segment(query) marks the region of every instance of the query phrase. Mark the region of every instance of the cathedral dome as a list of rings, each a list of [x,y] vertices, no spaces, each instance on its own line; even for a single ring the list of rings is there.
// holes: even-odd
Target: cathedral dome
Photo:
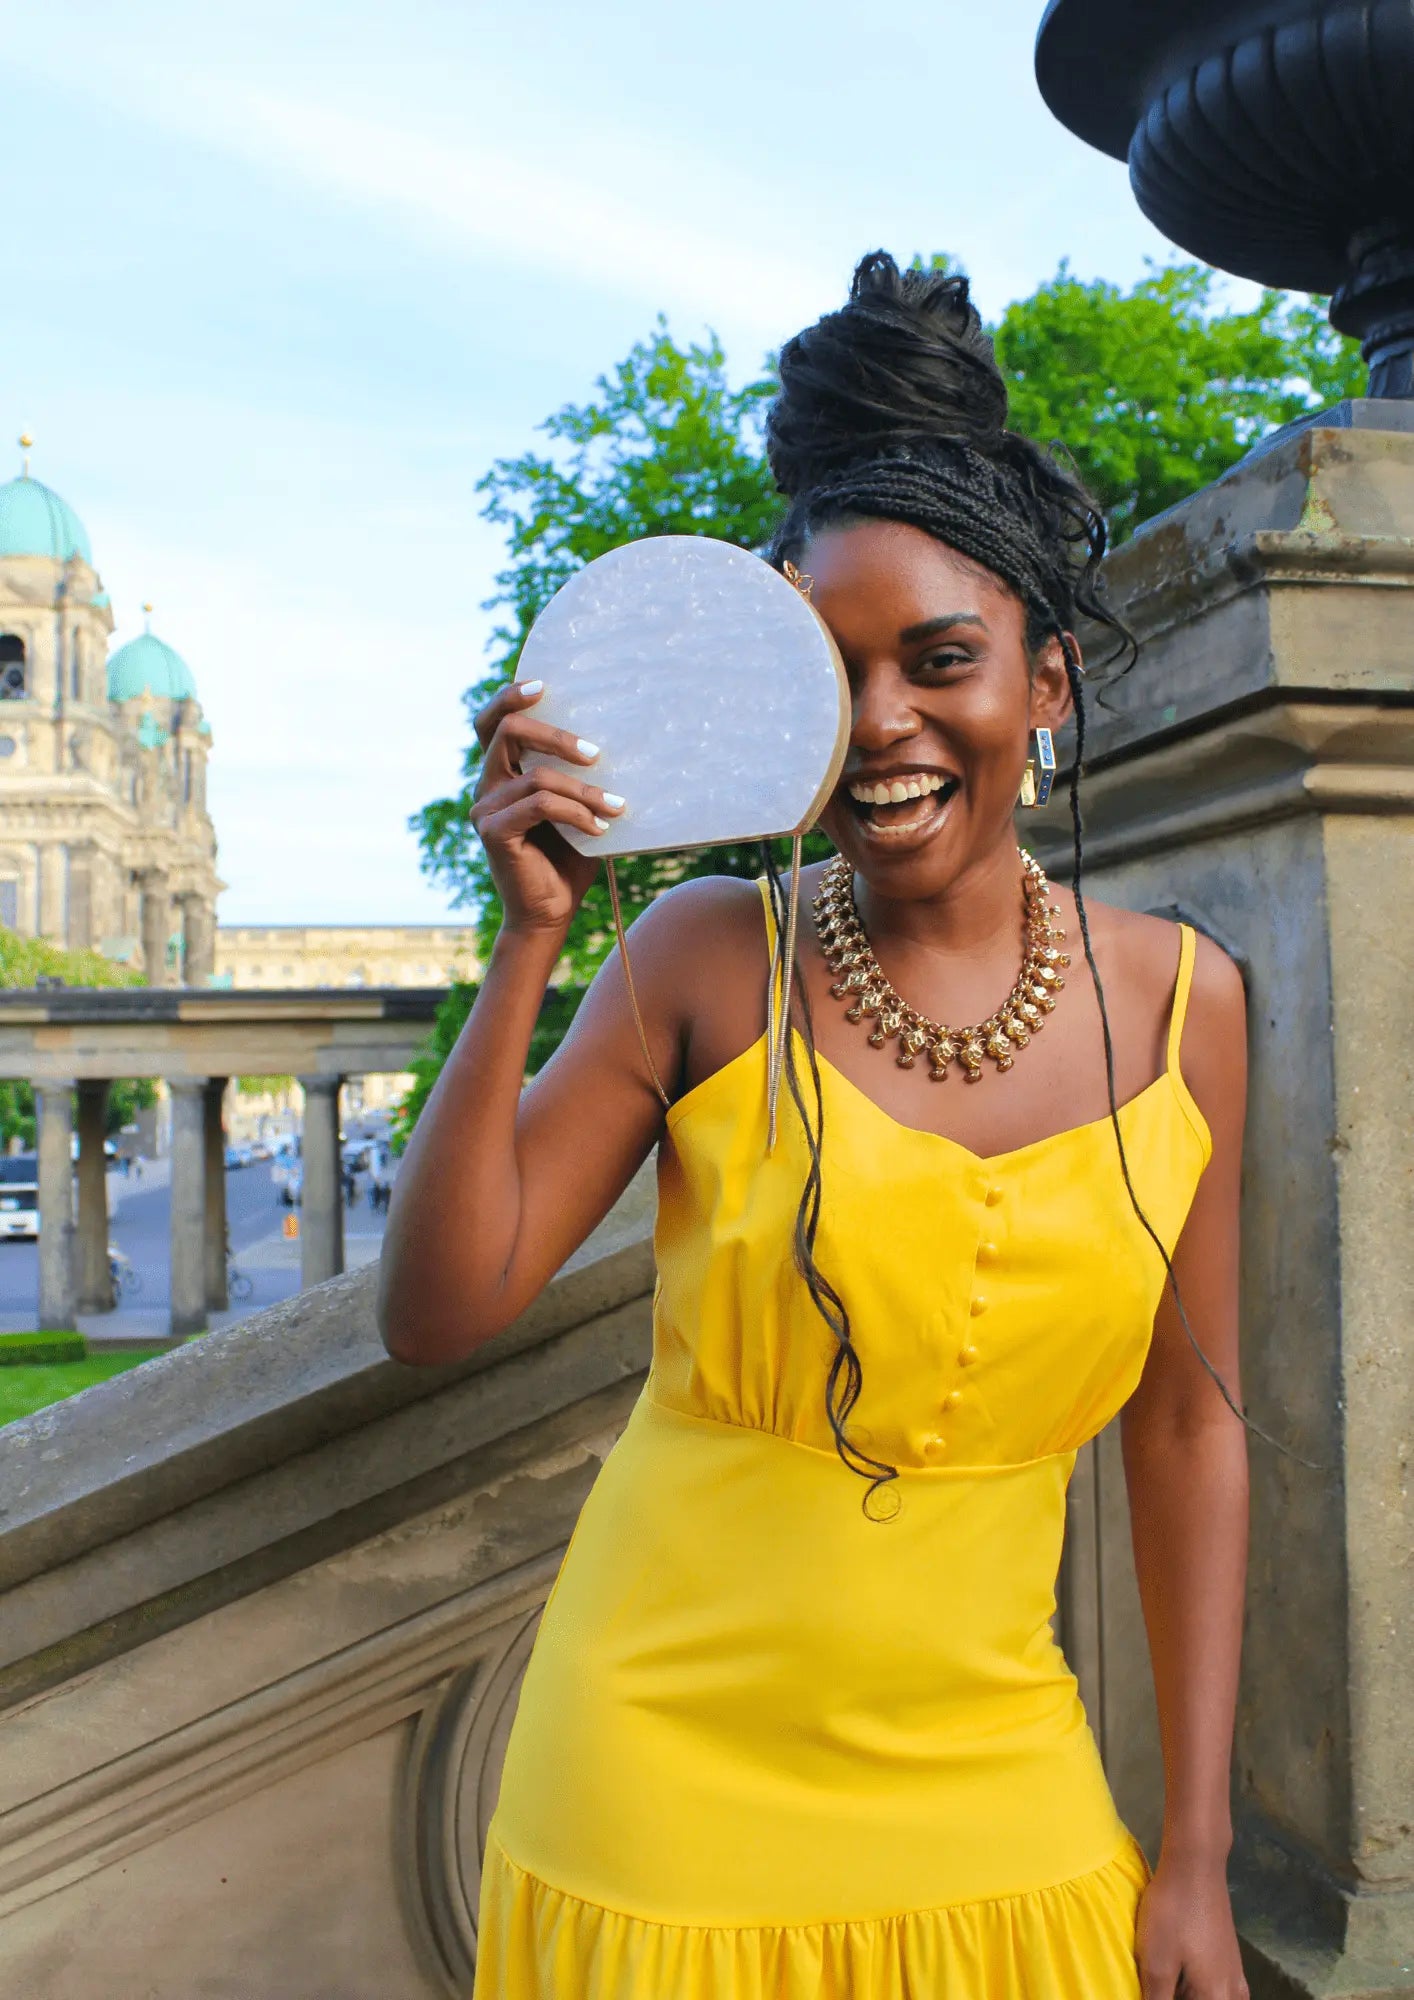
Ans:
[[[76,555],[92,567],[92,557],[86,529],[68,504],[44,484],[25,475],[0,486],[0,556],[42,556],[65,562]]]
[[[110,656],[107,667],[107,687],[109,700],[121,702],[148,694],[173,700],[194,699],[197,693],[194,678],[185,662],[176,651],[148,632],[127,643]]]

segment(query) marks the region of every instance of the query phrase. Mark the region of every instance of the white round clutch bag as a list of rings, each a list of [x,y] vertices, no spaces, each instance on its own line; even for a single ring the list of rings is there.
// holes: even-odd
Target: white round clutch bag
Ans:
[[[517,677],[546,684],[534,715],[600,747],[592,782],[626,799],[626,809],[600,837],[557,829],[580,853],[610,857],[796,835],[811,826],[836,785],[849,740],[850,700],[843,665],[831,634],[801,592],[757,555],[706,537],[666,536],[629,543],[596,559],[568,580],[537,619],[522,649]],[[584,766],[558,765],[584,777]]]

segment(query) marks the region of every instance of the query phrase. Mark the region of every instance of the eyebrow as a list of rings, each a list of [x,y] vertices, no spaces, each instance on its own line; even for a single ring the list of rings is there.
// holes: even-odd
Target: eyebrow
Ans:
[[[978,614],[958,611],[917,623],[901,630],[899,637],[901,643],[910,644],[936,636],[943,631],[959,625],[967,625],[986,630],[986,621]]]

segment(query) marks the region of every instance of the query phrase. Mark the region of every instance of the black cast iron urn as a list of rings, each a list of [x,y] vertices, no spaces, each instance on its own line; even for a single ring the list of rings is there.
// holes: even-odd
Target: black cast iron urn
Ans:
[[[1373,397],[1414,398],[1414,0],[1064,0],[1050,0],[1037,35],[1036,72],[1041,94],[1054,114],[1079,137],[1128,164],[1133,193],[1143,213],[1178,246],[1223,270],[1270,285],[1331,295],[1330,316],[1336,328],[1361,340]]]

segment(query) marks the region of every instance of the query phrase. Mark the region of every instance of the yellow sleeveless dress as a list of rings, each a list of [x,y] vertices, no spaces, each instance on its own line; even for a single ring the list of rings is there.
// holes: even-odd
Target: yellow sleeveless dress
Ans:
[[[1163,1284],[1162,1263],[1129,1206],[1107,1118],[990,1158],[897,1122],[824,1061],[824,1197],[817,1261],[847,1300],[865,1377],[854,1428],[871,1453],[901,1467],[894,1518],[871,1521],[860,1508],[866,1485],[836,1457],[822,1396],[833,1345],[792,1263],[792,1232],[807,1161],[797,1114],[784,1106],[776,1151],[766,1153],[766,1037],[674,1105],[660,1152],[654,1355],[644,1392],[583,1507],[525,1676],[485,1855],[474,2000],[1129,2000],[1138,1993],[1133,1934],[1147,1863],[1115,1810],[1072,1675],[1051,1633],[1067,1486],[1077,1449],[1115,1414],[1139,1381]],[[1195,950],[1184,927],[1165,1073],[1119,1111],[1136,1191],[1167,1248],[1176,1243],[1212,1142],[1177,1060]]]

